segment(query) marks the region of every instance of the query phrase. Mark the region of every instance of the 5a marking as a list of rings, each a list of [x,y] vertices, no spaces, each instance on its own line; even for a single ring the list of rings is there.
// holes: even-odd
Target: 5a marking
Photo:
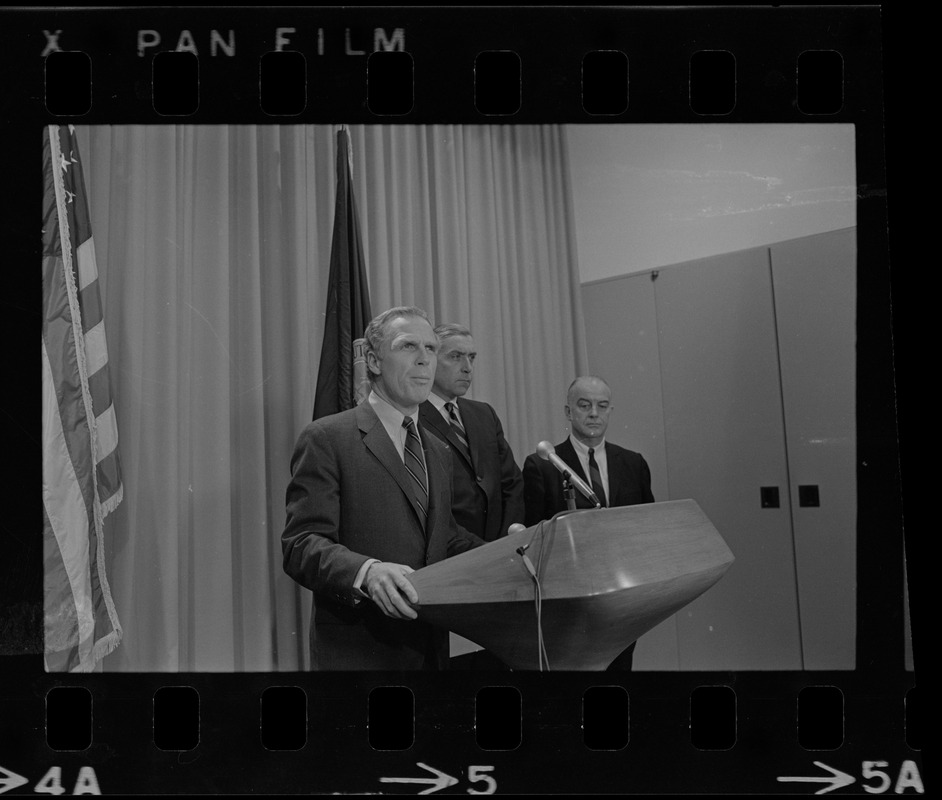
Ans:
[[[894,786],[891,775],[884,770],[888,765],[887,761],[876,760],[862,762],[861,776],[863,781],[875,780],[877,783],[862,783],[864,791],[871,794],[879,794],[887,792],[893,784],[893,792],[900,795],[907,789],[912,789],[918,794],[924,794],[924,786],[916,764],[911,760],[903,760]],[[814,761],[815,766],[828,773],[804,776],[781,776],[776,779],[780,782],[795,782],[825,784],[814,794],[823,794],[854,783],[854,776],[832,767],[819,761]]]
[[[866,780],[874,778],[879,782],[874,785],[864,784],[863,787],[866,792],[873,794],[887,792],[892,782],[891,776],[883,770],[888,766],[888,761],[876,761],[864,761],[862,767],[862,777]],[[913,760],[903,760],[893,791],[897,794],[901,794],[906,788],[913,788],[919,794],[924,794],[924,787],[917,766]]]

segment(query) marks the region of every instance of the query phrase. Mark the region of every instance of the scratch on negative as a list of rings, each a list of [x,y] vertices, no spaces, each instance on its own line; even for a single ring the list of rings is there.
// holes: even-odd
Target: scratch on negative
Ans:
[[[249,387],[239,394],[244,394],[252,392],[258,389],[263,386],[269,381],[271,376],[269,375],[262,380],[253,385],[254,386]]]
[[[886,191],[885,187],[872,187],[866,184],[863,184],[858,187],[857,195],[859,199],[865,199],[873,197],[879,197],[881,198],[886,196]]]
[[[204,321],[211,331],[222,349],[225,353],[229,361],[236,369],[238,372],[238,367],[232,359],[229,351],[224,344],[211,323],[200,311],[188,303],[184,304],[191,309],[195,313]]]

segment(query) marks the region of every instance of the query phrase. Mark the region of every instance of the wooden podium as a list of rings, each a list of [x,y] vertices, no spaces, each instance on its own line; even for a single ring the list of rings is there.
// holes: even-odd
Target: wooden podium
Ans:
[[[540,632],[546,656],[543,670],[604,670],[626,646],[716,584],[735,559],[716,529],[692,499],[563,513],[553,519],[414,572],[408,576],[419,592],[418,619],[459,634],[488,649],[512,669],[540,670]],[[539,579],[541,602],[539,627],[535,599],[537,584],[522,556],[526,555]]]

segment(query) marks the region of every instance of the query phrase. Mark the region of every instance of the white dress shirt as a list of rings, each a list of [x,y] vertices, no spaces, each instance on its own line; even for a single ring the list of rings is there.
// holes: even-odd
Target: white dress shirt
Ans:
[[[378,395],[375,391],[371,391],[368,397],[369,404],[377,415],[391,439],[398,452],[400,459],[405,460],[405,444],[407,432],[402,423],[405,418],[404,414]],[[418,433],[419,414],[417,410],[410,416]]]
[[[606,449],[604,437],[598,445],[594,447],[594,454],[601,478],[602,482],[602,487],[605,493],[606,500],[610,503],[611,494],[609,488]],[[575,450],[584,474],[589,479],[591,489],[591,478],[589,468],[589,447],[575,438],[574,436],[570,435],[570,441]]]
[[[389,435],[399,455],[400,459],[405,460],[405,442],[408,434],[403,426],[404,414],[375,392],[371,390],[367,400]],[[362,564],[357,573],[354,584],[354,590],[360,591],[364,596],[368,596],[361,588],[369,567],[374,563],[379,563],[379,559],[371,558]],[[410,415],[418,434],[418,408],[415,413]]]
[[[451,424],[452,421],[448,411],[445,407],[446,403],[452,403],[454,407],[456,415],[462,427],[464,426],[459,407],[457,403],[457,398],[449,401],[442,398],[433,392],[431,392],[428,399],[439,412],[447,423]]]

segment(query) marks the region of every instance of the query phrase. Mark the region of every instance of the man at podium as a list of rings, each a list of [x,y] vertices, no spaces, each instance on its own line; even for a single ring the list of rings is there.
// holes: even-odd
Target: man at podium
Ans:
[[[606,441],[605,437],[612,409],[611,389],[603,379],[592,376],[579,376],[570,384],[564,411],[570,426],[570,436],[555,447],[556,455],[590,486],[604,508],[653,502],[650,468],[642,455]],[[568,509],[562,475],[550,462],[534,452],[527,457],[523,468],[525,508],[525,522],[528,527]],[[608,670],[630,670],[635,645],[632,644],[615,659]],[[593,508],[592,504],[577,491],[575,499],[577,508]]]
[[[434,378],[439,342],[424,310],[399,306],[379,315],[367,326],[365,356],[372,390],[366,399],[352,409],[318,419],[304,427],[294,450],[286,501],[286,523],[282,538],[284,569],[298,583],[314,592],[310,637],[311,667],[320,670],[387,670],[438,669],[447,667],[447,633],[416,620],[417,593],[405,575],[484,543],[458,525],[452,514],[452,455],[445,446],[419,424],[419,405],[427,399]]]

